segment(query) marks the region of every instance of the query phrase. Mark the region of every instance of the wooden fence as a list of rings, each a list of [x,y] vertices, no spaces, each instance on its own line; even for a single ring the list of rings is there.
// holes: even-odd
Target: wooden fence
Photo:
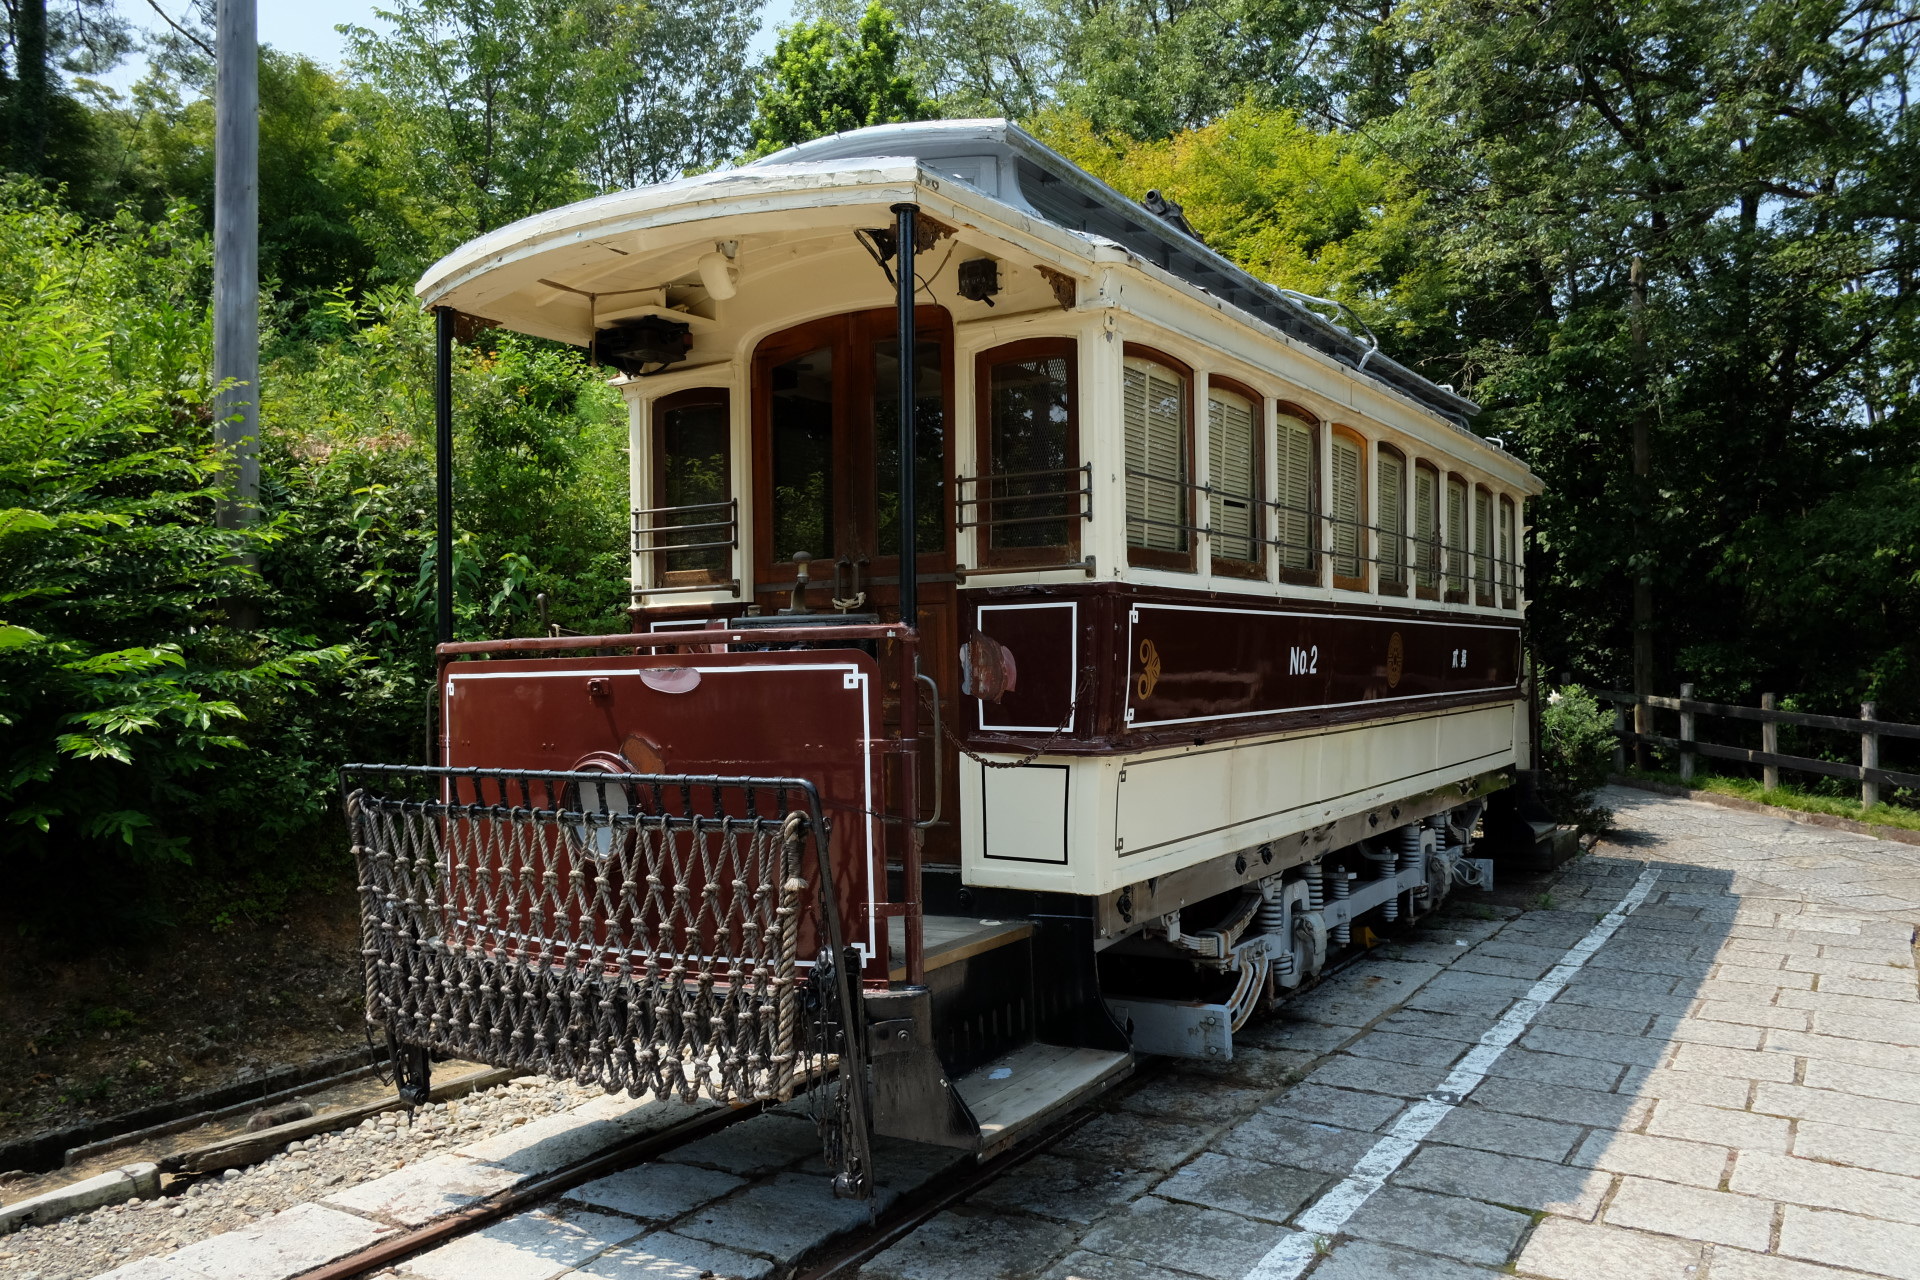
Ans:
[[[1778,788],[1780,769],[1859,781],[1863,806],[1870,807],[1880,802],[1881,787],[1920,789],[1920,775],[1880,768],[1880,741],[1883,737],[1920,740],[1920,725],[1876,720],[1873,703],[1862,704],[1859,718],[1818,715],[1777,709],[1774,694],[1762,694],[1760,708],[1738,706],[1695,700],[1691,684],[1681,684],[1679,698],[1596,690],[1595,697],[1615,703],[1615,771],[1625,772],[1627,745],[1637,742],[1677,751],[1682,781],[1692,781],[1697,755],[1761,766],[1765,788]],[[1859,735],[1860,761],[1858,765],[1779,754],[1778,727],[1783,724]],[[1696,735],[1699,717],[1730,719],[1761,723],[1762,749],[1758,750],[1701,741]],[[1651,729],[1653,710],[1678,712],[1679,737],[1637,732],[1629,727],[1627,708],[1638,705],[1649,708],[1648,724]]]

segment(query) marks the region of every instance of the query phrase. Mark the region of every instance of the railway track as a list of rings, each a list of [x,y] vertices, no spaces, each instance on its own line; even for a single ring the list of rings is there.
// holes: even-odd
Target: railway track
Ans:
[[[1174,1072],[1179,1064],[1175,1059],[1148,1058],[1124,1082],[983,1163],[963,1162],[898,1198],[869,1224],[827,1242],[774,1273],[795,1280],[848,1280],[868,1261],[911,1234],[923,1224],[1072,1136],[1116,1101]],[[664,1130],[638,1136],[468,1207],[382,1241],[374,1247],[301,1274],[296,1280],[359,1280],[548,1202],[606,1175],[664,1157],[682,1147],[763,1114],[759,1107],[699,1114]],[[1358,950],[1329,963],[1320,981],[1360,964],[1370,953]],[[1411,925],[1393,935],[1412,933]]]

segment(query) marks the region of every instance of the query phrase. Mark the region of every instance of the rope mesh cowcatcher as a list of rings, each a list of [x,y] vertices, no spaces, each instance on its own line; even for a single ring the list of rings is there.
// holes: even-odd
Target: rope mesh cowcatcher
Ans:
[[[802,965],[799,949],[810,939],[837,955],[839,938],[817,796],[806,781],[348,765],[342,774],[361,896],[368,1018],[401,1044],[633,1094],[730,1103],[786,1101],[826,1064],[820,1047],[847,1052],[845,965]],[[865,1132],[828,1135],[829,1148],[849,1148],[855,1185],[864,1182]],[[816,915],[803,937],[802,911]]]

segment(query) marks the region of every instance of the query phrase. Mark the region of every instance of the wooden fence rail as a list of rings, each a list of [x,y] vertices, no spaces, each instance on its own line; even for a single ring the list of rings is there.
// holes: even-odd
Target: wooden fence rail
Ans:
[[[1638,742],[1679,752],[1681,780],[1692,781],[1697,755],[1762,766],[1765,787],[1778,788],[1781,769],[1859,781],[1865,808],[1879,803],[1881,787],[1920,788],[1920,775],[1879,768],[1879,742],[1882,737],[1920,740],[1920,725],[1877,720],[1872,703],[1862,704],[1859,718],[1817,715],[1776,709],[1774,694],[1763,694],[1758,708],[1694,700],[1692,685],[1682,684],[1679,698],[1596,690],[1595,697],[1615,704],[1615,770],[1624,771],[1627,745]],[[1860,762],[1857,766],[1778,753],[1778,726],[1782,724],[1860,735]],[[1696,720],[1701,717],[1754,721],[1762,724],[1762,749],[1758,751],[1698,740]],[[1627,707],[1639,705],[1679,713],[1679,738],[1629,729]]]

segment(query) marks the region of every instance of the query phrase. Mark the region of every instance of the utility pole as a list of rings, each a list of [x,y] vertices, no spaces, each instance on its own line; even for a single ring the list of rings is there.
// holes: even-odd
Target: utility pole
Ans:
[[[1648,519],[1654,495],[1651,479],[1651,365],[1645,319],[1646,275],[1643,256],[1635,254],[1631,260],[1629,310],[1634,365],[1637,373],[1635,390],[1636,404],[1632,423],[1633,515],[1633,554],[1638,563],[1633,569],[1632,617],[1633,621],[1632,689],[1638,700],[1634,709],[1634,728],[1637,735],[1652,733],[1652,710],[1643,700],[1652,694],[1654,674],[1652,584],[1646,556]],[[1646,743],[1635,742],[1635,763],[1642,770],[1650,765]]]
[[[259,479],[257,443],[259,363],[258,304],[258,50],[255,0],[217,0],[217,34],[214,250],[214,382],[228,385],[217,393],[214,407],[217,439],[230,455],[228,493],[215,518],[220,529],[245,529],[257,520]],[[236,625],[252,625],[243,608],[229,615]],[[249,569],[257,567],[257,559],[250,551],[238,558]]]

